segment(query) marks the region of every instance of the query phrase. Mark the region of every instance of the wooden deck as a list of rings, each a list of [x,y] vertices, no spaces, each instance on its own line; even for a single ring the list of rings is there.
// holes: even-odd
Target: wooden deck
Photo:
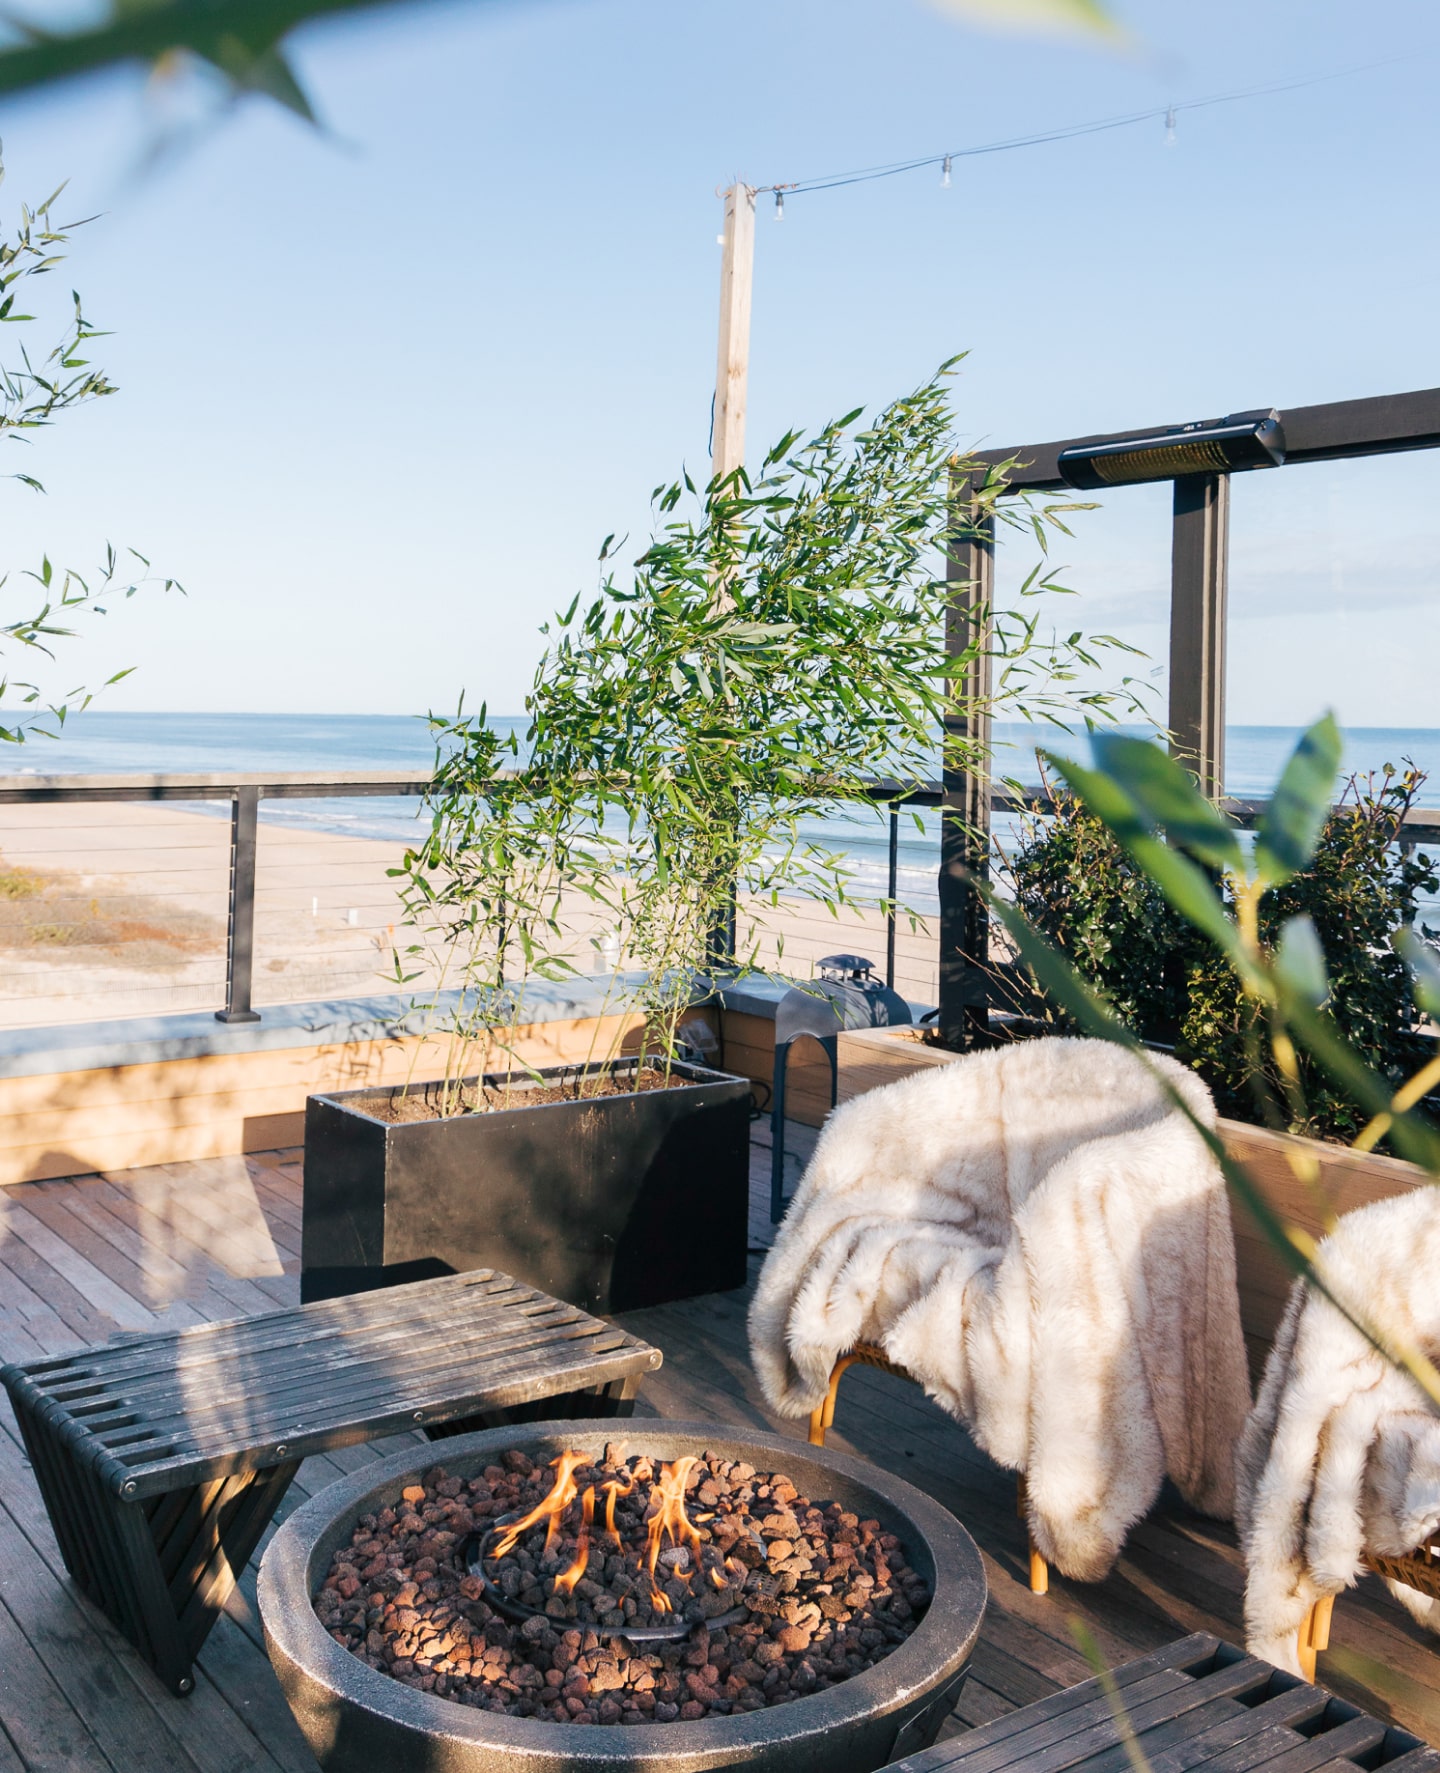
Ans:
[[[202,1654],[196,1691],[187,1701],[171,1698],[120,1637],[70,1588],[7,1409],[0,1409],[0,1773],[238,1773],[242,1768],[316,1773],[261,1650],[251,1567]],[[302,1154],[293,1150],[0,1189],[0,1356],[28,1359],[130,1330],[234,1317],[297,1301]],[[918,1389],[868,1369],[854,1369],[844,1382],[833,1440],[924,1487],[964,1521],[984,1551],[992,1598],[970,1683],[946,1734],[986,1721],[1089,1673],[1071,1632],[1078,1620],[1114,1664],[1201,1628],[1239,1641],[1243,1582],[1232,1532],[1167,1501],[1133,1535],[1118,1568],[1098,1587],[1054,1580],[1048,1598],[1030,1595],[1012,1485]],[[639,1413],[773,1428],[803,1437],[803,1424],[777,1422],[765,1409],[748,1364],[744,1333],[745,1294],[727,1294],[627,1315],[625,1325],[665,1350],[666,1364],[644,1389]],[[1366,1708],[1440,1743],[1440,1644],[1410,1622],[1372,1577],[1337,1608],[1333,1651],[1320,1665],[1327,1685]],[[395,1440],[307,1461],[291,1494],[292,1505],[340,1475],[405,1443]],[[758,1138],[754,1153],[752,1243],[766,1243],[769,1151]],[[801,1156],[815,1135],[797,1126],[786,1142]]]

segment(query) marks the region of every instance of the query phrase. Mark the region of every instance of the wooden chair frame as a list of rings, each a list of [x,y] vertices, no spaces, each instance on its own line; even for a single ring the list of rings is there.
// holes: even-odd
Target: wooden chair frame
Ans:
[[[1387,1580],[1397,1581],[1435,1600],[1440,1600],[1440,1535],[1435,1535],[1404,1557],[1390,1557],[1366,1552],[1362,1559],[1363,1567]],[[1297,1633],[1298,1661],[1307,1680],[1315,1681],[1318,1653],[1328,1648],[1335,1595],[1326,1595],[1317,1600],[1308,1611]]]
[[[840,1380],[851,1365],[863,1364],[916,1384],[922,1383],[905,1368],[891,1361],[881,1348],[873,1344],[857,1343],[838,1360],[832,1372],[825,1400],[811,1413],[809,1429],[809,1444],[824,1447],[826,1434],[833,1424]],[[1027,1524],[1026,1530],[1029,1565],[1029,1585],[1032,1592],[1040,1596],[1048,1593],[1049,1571],[1047,1562],[1035,1546],[1028,1529],[1028,1495],[1024,1473],[1017,1473],[1017,1516]]]

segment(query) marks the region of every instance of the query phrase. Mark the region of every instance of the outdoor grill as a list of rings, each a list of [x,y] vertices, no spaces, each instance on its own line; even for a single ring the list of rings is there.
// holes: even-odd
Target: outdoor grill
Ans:
[[[777,1224],[784,1214],[784,1131],[787,1073],[791,1046],[803,1037],[816,1041],[827,1056],[830,1074],[830,1104],[833,1109],[838,1095],[838,1036],[845,1030],[909,1024],[913,1019],[909,1005],[892,989],[873,975],[873,961],[853,954],[833,954],[818,961],[819,976],[787,991],[776,1006],[771,1117],[772,1153],[771,1180],[771,1222]]]

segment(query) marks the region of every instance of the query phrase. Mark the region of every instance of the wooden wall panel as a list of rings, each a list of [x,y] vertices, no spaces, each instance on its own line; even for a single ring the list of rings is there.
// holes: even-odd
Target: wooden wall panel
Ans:
[[[446,1045],[440,1038],[411,1038],[223,1054],[0,1080],[0,1185],[69,1175],[223,1156],[300,1143],[306,1097],[312,1093],[430,1081],[445,1075]],[[549,1022],[521,1031],[519,1058],[535,1066],[575,1062],[638,1045],[641,1018],[630,1015]],[[471,1073],[502,1058],[472,1050],[466,1069]]]

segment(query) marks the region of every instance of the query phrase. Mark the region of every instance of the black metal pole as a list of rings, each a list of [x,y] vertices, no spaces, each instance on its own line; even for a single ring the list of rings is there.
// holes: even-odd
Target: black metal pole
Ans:
[[[216,1019],[224,1023],[254,1023],[261,1019],[251,1006],[254,935],[257,822],[259,791],[256,786],[240,786],[233,792],[227,951],[226,1007],[216,1012]]]
[[[898,894],[898,843],[899,807],[892,804],[888,812],[887,937],[886,960],[886,985],[892,991],[895,987],[896,931],[896,902]]]
[[[978,887],[988,875],[990,706],[992,679],[990,641],[994,577],[994,519],[978,508],[968,476],[952,486],[952,533],[947,555],[948,604],[945,642],[948,656],[956,662],[950,713],[946,716],[942,765],[941,856],[939,883],[939,1031],[942,1042],[953,1050],[965,1051],[988,1042],[988,911]]]

